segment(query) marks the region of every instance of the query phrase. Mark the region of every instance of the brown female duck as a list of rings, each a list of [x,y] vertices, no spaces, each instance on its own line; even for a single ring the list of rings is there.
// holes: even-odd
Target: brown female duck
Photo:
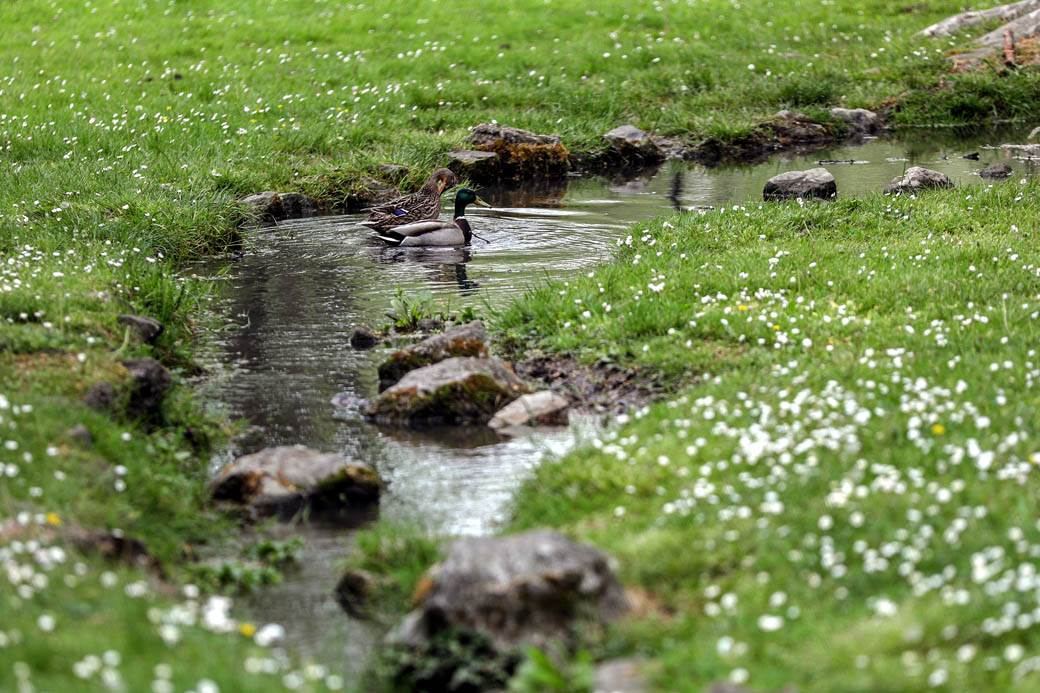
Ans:
[[[363,225],[378,231],[386,230],[407,224],[438,218],[440,213],[440,200],[443,192],[457,184],[457,179],[454,173],[448,169],[442,168],[434,172],[423,187],[417,192],[399,197],[386,203],[369,209],[370,215]]]

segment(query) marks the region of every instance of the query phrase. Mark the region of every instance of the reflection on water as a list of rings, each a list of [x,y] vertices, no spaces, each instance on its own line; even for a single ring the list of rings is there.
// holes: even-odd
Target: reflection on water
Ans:
[[[464,305],[500,304],[547,277],[560,278],[602,261],[628,225],[669,211],[758,200],[765,180],[783,171],[814,167],[819,160],[868,162],[829,165],[843,197],[878,190],[911,165],[919,164],[945,172],[959,184],[977,181],[976,171],[1011,154],[981,147],[1006,141],[997,135],[972,140],[875,141],[857,149],[836,147],[805,156],[779,157],[755,166],[711,169],[675,164],[624,182],[578,179],[553,187],[483,191],[496,210],[473,210],[468,219],[484,239],[465,249],[388,249],[352,216],[303,220],[255,232],[249,253],[218,274],[215,309],[228,323],[209,344],[209,359],[216,374],[206,386],[228,413],[262,428],[263,445],[299,443],[371,463],[389,483],[380,514],[395,519],[416,519],[448,534],[486,533],[501,519],[518,484],[543,455],[560,453],[573,443],[573,433],[554,430],[506,442],[477,429],[406,432],[370,426],[359,417],[360,402],[377,394],[376,366],[386,351],[356,352],[348,343],[356,324],[381,325],[397,291],[432,294],[455,310]],[[283,622],[295,649],[333,664],[356,656],[358,625],[346,620],[331,598],[337,566],[350,536],[344,531],[308,531],[303,570],[277,589],[264,592],[248,605],[257,620]],[[1034,164],[1015,161],[1016,176],[1034,172]],[[980,161],[961,158],[972,150],[980,152]]]

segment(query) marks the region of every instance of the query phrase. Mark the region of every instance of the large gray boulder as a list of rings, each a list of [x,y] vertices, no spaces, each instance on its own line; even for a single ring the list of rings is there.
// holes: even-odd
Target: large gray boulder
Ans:
[[[433,567],[423,579],[416,592],[417,606],[391,634],[388,641],[393,644],[420,648],[444,632],[475,631],[488,640],[502,654],[526,646],[546,647],[550,642],[570,639],[578,622],[605,623],[623,614],[627,608],[624,591],[613,571],[608,557],[594,547],[574,542],[555,532],[537,530],[500,538],[467,538],[456,542],[443,562]]]
[[[882,129],[882,120],[877,113],[863,108],[851,109],[836,107],[831,109],[830,113],[832,117],[845,123],[848,133],[853,136],[860,136],[876,134]]]
[[[474,321],[467,324],[453,327],[441,334],[432,336],[417,344],[409,346],[394,352],[378,368],[380,390],[384,390],[397,382],[410,371],[454,357],[487,357],[487,334],[481,321]]]
[[[659,161],[665,158],[665,154],[660,148],[652,135],[630,124],[626,124],[613,129],[604,134],[604,138],[614,152],[623,159],[631,161]]]
[[[290,517],[307,508],[321,515],[342,513],[367,507],[378,501],[381,490],[380,480],[370,466],[350,461],[339,454],[324,453],[302,446],[284,446],[265,449],[253,454],[242,456],[225,466],[211,483],[212,496],[216,500],[248,508],[254,515]]]
[[[912,194],[923,190],[932,189],[950,188],[954,187],[952,181],[943,173],[921,167],[916,166],[908,169],[903,175],[892,180],[884,191],[889,194]]]
[[[526,385],[507,363],[495,358],[454,357],[408,372],[400,381],[383,392],[368,408],[367,415],[378,422],[420,426],[436,424],[486,424],[501,407],[529,391]]]
[[[566,398],[552,391],[546,390],[522,396],[499,410],[489,422],[489,427],[497,430],[523,426],[546,425],[566,425],[568,421],[568,412],[570,404]]]
[[[763,191],[763,196],[766,201],[815,198],[826,199],[833,199],[837,193],[837,188],[834,176],[824,168],[815,168],[810,170],[800,171],[790,171],[771,178],[765,185]]]

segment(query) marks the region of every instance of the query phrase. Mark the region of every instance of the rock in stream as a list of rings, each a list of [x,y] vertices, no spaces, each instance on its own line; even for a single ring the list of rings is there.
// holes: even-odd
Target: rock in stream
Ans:
[[[942,173],[921,167],[916,166],[908,169],[903,175],[892,180],[884,191],[889,194],[913,194],[923,190],[932,189],[953,188],[953,184],[949,177]]]
[[[834,176],[823,167],[802,171],[790,171],[771,178],[765,185],[763,191],[763,198],[767,201],[816,198],[825,199],[833,199],[837,194],[837,188]]]
[[[568,412],[570,404],[566,398],[552,391],[545,390],[520,397],[498,411],[488,424],[492,428],[498,430],[531,425],[566,425],[568,421]]]
[[[408,372],[400,381],[382,393],[367,409],[368,416],[378,422],[419,426],[442,424],[486,424],[500,408],[529,391],[528,387],[514,372],[508,364],[496,358],[454,357]]]
[[[378,369],[380,391],[384,390],[401,380],[404,375],[410,371],[437,363],[451,357],[486,357],[488,352],[486,330],[479,320],[467,324],[454,327],[441,334],[432,336],[417,344],[406,347],[393,353]]]
[[[461,539],[452,546],[446,559],[429,571],[417,589],[417,606],[388,637],[391,644],[421,648],[446,631],[477,631],[501,653],[532,645],[542,647],[553,641],[570,640],[578,622],[603,624],[623,614],[627,608],[626,597],[606,555],[592,546],[576,543],[557,533],[544,529],[504,537]]]
[[[323,516],[341,515],[367,508],[378,502],[382,485],[375,472],[367,465],[351,461],[338,454],[324,453],[302,446],[281,446],[242,456],[225,466],[211,483],[213,499],[248,508],[256,516],[277,515],[284,518],[292,517],[305,508]]]

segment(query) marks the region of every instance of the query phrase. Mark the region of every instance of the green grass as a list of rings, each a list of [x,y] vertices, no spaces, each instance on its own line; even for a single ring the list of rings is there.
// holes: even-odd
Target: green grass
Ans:
[[[1029,115],[1039,88],[1035,69],[1004,78],[989,70],[938,86],[948,69],[940,54],[952,43],[918,40],[913,32],[960,7],[952,0],[911,6],[903,2],[690,3],[554,2],[519,0],[504,7],[468,1],[382,6],[298,0],[53,2],[25,0],[0,4],[4,40],[0,46],[0,358],[4,477],[0,481],[0,522],[27,517],[34,524],[51,512],[65,524],[117,530],[144,541],[177,584],[192,546],[228,529],[205,505],[206,459],[225,427],[202,417],[189,392],[175,390],[156,426],[90,412],[80,402],[85,389],[101,380],[121,380],[120,358],[151,355],[172,367],[179,381],[193,371],[194,341],[206,287],[177,275],[185,261],[237,245],[242,214],[234,200],[262,189],[294,189],[333,200],[357,190],[382,161],[408,165],[405,187],[415,185],[477,123],[491,120],[562,135],[573,150],[596,149],[602,132],[627,121],[668,135],[737,137],[781,107],[871,106],[892,97],[907,106],[895,116],[900,123],[966,122]],[[206,677],[221,681],[221,690],[256,689],[242,668],[253,647],[243,638],[192,630],[178,650],[158,644],[142,610],[115,590],[94,592],[54,579],[31,596],[0,595],[0,607],[18,616],[0,625],[8,644],[0,649],[0,689],[13,688],[22,661],[39,690],[78,687],[71,663],[91,653],[127,646],[119,669],[132,688],[148,687],[154,665],[176,657],[178,689]],[[674,374],[764,356],[730,340],[696,342],[680,362],[652,315],[632,319],[633,335],[654,340],[640,361]],[[122,312],[148,314],[168,328],[154,347],[129,342],[115,318]],[[6,537],[0,545],[1,560],[43,568]],[[41,614],[76,607],[48,634],[35,627]],[[86,424],[96,442],[80,447],[65,431]],[[166,610],[178,600],[159,591],[146,602]],[[86,572],[96,578],[103,567],[88,560]]]
[[[1034,615],[1040,611],[1032,567],[1040,548],[1034,501],[1040,491],[1037,417],[1040,325],[1040,185],[1015,183],[926,194],[919,199],[874,197],[823,204],[762,205],[655,220],[632,230],[632,243],[592,276],[537,289],[498,317],[498,328],[533,346],[656,368],[676,378],[701,377],[672,398],[639,411],[585,448],[541,467],[517,499],[514,529],[552,525],[604,548],[619,559],[623,580],[647,593],[652,608],[618,626],[626,650],[646,657],[661,689],[699,691],[712,681],[747,678],[753,689],[821,691],[923,690],[933,684],[949,690],[1040,690],[1033,657],[1040,642]]]

